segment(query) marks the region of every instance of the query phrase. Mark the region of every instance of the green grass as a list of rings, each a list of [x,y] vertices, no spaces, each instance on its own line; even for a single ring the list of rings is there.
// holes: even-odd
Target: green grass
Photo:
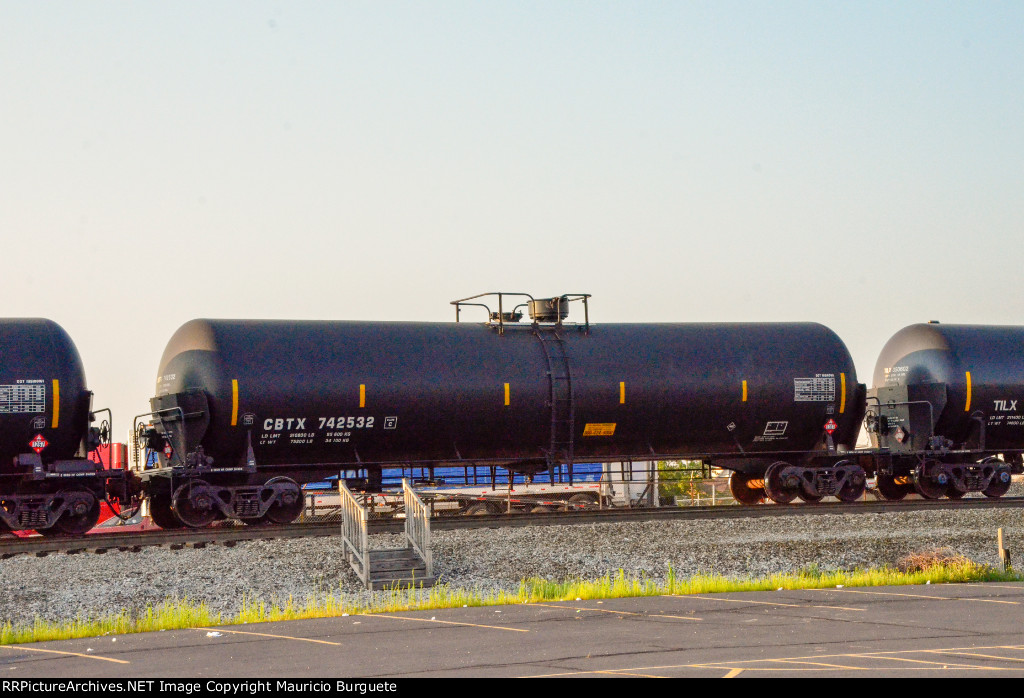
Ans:
[[[925,564],[923,569],[904,571],[892,568],[846,571],[821,571],[814,564],[792,574],[779,574],[761,578],[739,579],[713,575],[700,575],[680,580],[670,568],[664,580],[654,580],[642,575],[630,575],[621,570],[595,580],[553,581],[537,578],[523,580],[516,591],[483,592],[477,589],[462,589],[443,584],[427,589],[393,589],[378,593],[367,603],[356,603],[330,593],[298,603],[290,599],[282,607],[243,599],[241,611],[230,617],[211,612],[205,603],[184,599],[171,599],[136,616],[124,611],[95,620],[79,618],[65,623],[52,623],[40,620],[28,625],[15,626],[8,622],[0,627],[0,645],[189,628],[375,613],[562,601],[667,595],[707,594],[729,592],[824,588],[837,586],[852,587],[1004,581],[1024,581],[1024,575],[1002,571],[961,558]]]

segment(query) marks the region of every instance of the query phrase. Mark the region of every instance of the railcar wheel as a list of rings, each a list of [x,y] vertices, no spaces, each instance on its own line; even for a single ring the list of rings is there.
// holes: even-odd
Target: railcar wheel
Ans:
[[[952,500],[957,500],[963,498],[966,493],[957,489],[953,483],[950,483],[947,488],[946,493],[946,497]]]
[[[172,497],[172,504],[174,512],[184,525],[193,528],[202,528],[213,522],[217,517],[217,507],[212,495],[205,490],[210,484],[202,480],[195,480],[184,484],[177,489]]]
[[[1004,465],[997,468],[995,474],[987,487],[983,490],[983,494],[987,497],[992,498],[997,498],[1002,496],[1008,491],[1012,481],[1010,469]]]
[[[16,510],[16,506],[14,502],[10,502],[0,497],[0,508],[3,508],[8,514],[12,511]],[[4,533],[11,532],[13,529],[8,525],[4,519],[0,518],[0,533]]]
[[[768,468],[764,478],[764,489],[768,497],[773,501],[779,504],[788,504],[794,500],[798,495],[797,489],[786,487],[782,480],[782,470],[790,465],[781,461],[773,464]]]
[[[75,487],[63,492],[65,496],[72,499],[71,505],[57,520],[51,528],[39,530],[43,536],[64,535],[83,535],[96,526],[100,513],[100,504],[91,491],[84,487]]]
[[[896,478],[891,475],[878,474],[876,477],[876,489],[883,499],[890,501],[901,501],[908,493],[905,486],[896,482]]]
[[[292,523],[301,513],[304,506],[304,501],[301,488],[293,479],[285,477],[277,477],[269,480],[266,485],[277,485],[285,488],[279,495],[263,517],[271,523],[282,524]]]
[[[810,504],[815,504],[819,502],[823,499],[823,495],[811,495],[806,492],[802,487],[797,494],[803,502]]]
[[[477,503],[466,508],[465,513],[467,515],[486,515],[491,513],[489,507],[484,503]]]
[[[925,499],[934,500],[941,498],[946,492],[946,486],[924,480],[919,480],[915,479],[914,485],[915,491]]]
[[[764,488],[762,479],[737,471],[733,471],[729,478],[729,487],[732,494],[735,499],[742,504],[747,505],[753,505],[762,503],[767,495]]]
[[[866,489],[866,478],[862,469],[857,468],[852,474],[848,476],[845,484],[835,495],[837,499],[845,503],[851,503],[863,497]]]
[[[945,494],[950,483],[944,473],[940,478],[931,476],[932,466],[939,465],[934,461],[927,461],[916,468],[914,472],[914,488],[923,498],[932,500],[941,498]]]
[[[149,511],[152,522],[161,528],[167,530],[182,528],[184,525],[177,517],[172,510],[170,497],[163,495],[152,495],[149,500]]]
[[[583,507],[590,507],[598,505],[596,497],[585,493],[578,493],[569,497],[568,502],[576,506],[569,508],[572,509]]]
[[[859,486],[847,484],[836,493],[836,498],[842,502],[847,503],[851,503],[856,501],[862,497],[865,491],[865,488],[863,484]]]
[[[547,513],[555,511],[553,507],[543,505],[534,507],[530,511],[530,513]]]

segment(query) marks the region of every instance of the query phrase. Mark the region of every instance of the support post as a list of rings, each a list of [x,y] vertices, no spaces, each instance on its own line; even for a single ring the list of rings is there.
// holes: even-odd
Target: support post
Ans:
[[[1003,528],[999,528],[997,534],[998,551],[1003,570],[1008,571],[1011,567],[1010,551],[1003,546]]]

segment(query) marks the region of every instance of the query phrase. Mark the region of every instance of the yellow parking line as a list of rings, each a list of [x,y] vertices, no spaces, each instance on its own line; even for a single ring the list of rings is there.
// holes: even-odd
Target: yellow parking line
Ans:
[[[606,609],[599,609],[584,607],[571,607],[554,604],[534,603],[529,606],[539,606],[544,607],[578,611],[590,611],[607,613],[620,615],[641,616],[655,618],[679,619],[683,620],[700,621],[704,619],[691,616],[680,616],[661,614],[651,614],[621,611]]]
[[[372,618],[386,618],[411,621],[417,621],[431,623],[447,624],[451,625],[492,629],[520,632],[529,632],[529,629],[523,629],[498,626],[494,626],[470,623],[421,618],[407,617],[403,617],[391,615],[381,615],[373,614]]]
[[[1020,605],[1020,602],[972,598],[968,597],[958,598],[902,593],[869,591],[846,589],[831,589],[828,591],[833,591],[846,593],[893,596],[926,599],[940,601],[968,601],[997,603],[1011,605]]]
[[[732,664],[743,663],[747,664],[768,661],[809,661],[829,659],[888,659],[894,655],[903,654],[951,652],[982,650],[1024,650],[1024,646],[983,646],[979,647],[933,649],[929,650],[919,649],[884,651],[861,653],[844,653],[788,657],[760,660],[756,659],[729,661],[720,661],[698,664],[678,665],[680,666],[698,668],[717,668],[726,669]],[[677,668],[674,666],[650,666],[633,668],[636,670],[654,670],[670,668]]]
[[[700,596],[700,600],[713,600],[717,601],[750,604],[788,607],[797,608],[816,608],[863,612],[867,609],[846,607],[821,605],[793,604],[777,602],[766,602],[749,600],[725,598],[713,596]],[[676,596],[675,598],[684,598]]]
[[[750,659],[687,664],[629,667],[615,670],[620,673],[663,671],[677,669],[727,670],[726,678],[730,678],[742,672],[819,672],[836,667],[849,670],[874,671],[881,667],[860,667],[829,664],[821,661],[839,659],[895,660],[923,666],[900,667],[900,671],[937,671],[944,667],[1007,672],[1024,672],[1024,667],[1001,667],[918,660],[893,656],[899,654],[938,653],[948,653],[979,650],[1024,650],[1024,646],[990,646],[962,648],[897,650],[861,653],[845,653],[764,659]],[[594,669],[527,676],[532,678],[581,675],[597,673]],[[823,668],[805,668],[769,666],[753,666],[757,664],[806,664]]]
[[[29,652],[35,652],[55,654],[69,656],[105,661],[123,664],[129,664],[129,661],[100,656],[91,654],[52,650],[37,648],[32,648],[14,645],[0,645],[3,649],[22,650]]]
[[[670,665],[654,667],[641,667],[611,671],[585,670],[534,675],[525,675],[519,678],[548,678],[572,676],[582,676],[590,674],[606,674],[629,675],[625,672],[638,672],[658,669],[662,670],[683,669],[718,670],[729,672],[721,678],[733,678],[744,671],[751,672],[755,671],[770,672],[782,671],[808,673],[825,671],[825,668],[815,669],[767,667],[762,668],[749,666],[739,667],[722,666],[713,663],[711,664],[690,664]],[[639,673],[635,675],[647,675]]]
[[[927,652],[931,653],[960,655],[994,659],[1010,662],[1024,662],[1024,658],[1020,658],[1006,657],[998,655],[991,655],[972,652],[960,651],[953,651],[953,652],[938,650],[922,650],[922,652]]]
[[[896,661],[936,666],[944,668],[969,669],[977,669],[982,670],[997,669],[996,667],[992,667],[977,665],[962,664],[950,662],[939,662],[924,660],[920,660],[903,657],[888,656],[880,659],[887,661]]]
[[[672,678],[667,676],[654,674],[640,673],[636,669],[606,670],[592,669],[590,670],[585,670],[562,672],[538,675],[526,675],[518,677],[520,678],[548,678],[555,677],[597,675],[624,676],[631,676],[645,678]]]
[[[299,641],[337,646],[341,646],[342,643],[314,639],[255,632],[247,631],[228,630],[221,628],[214,628],[198,627],[193,630],[208,631],[235,634],[256,636]]]
[[[672,678],[667,676],[648,674],[637,673],[630,670],[601,670],[592,672],[597,674],[619,676],[630,676],[644,678]]]
[[[1002,604],[1009,605],[1020,605],[1020,602],[1009,601],[993,599],[986,599],[966,597],[965,598],[949,599],[950,600],[961,601],[982,602]]]
[[[867,668],[811,661],[807,660],[787,659],[766,659],[761,661],[774,663],[793,664],[803,664],[827,668],[858,671],[868,670]]]

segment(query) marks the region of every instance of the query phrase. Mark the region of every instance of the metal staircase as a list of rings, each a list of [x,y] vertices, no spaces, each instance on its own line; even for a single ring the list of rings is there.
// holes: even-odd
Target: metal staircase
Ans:
[[[432,586],[435,581],[430,544],[430,509],[410,487],[407,480],[403,480],[406,546],[401,548],[369,550],[368,541],[368,511],[340,478],[339,485],[342,508],[342,536],[345,555],[359,578],[369,590]]]

